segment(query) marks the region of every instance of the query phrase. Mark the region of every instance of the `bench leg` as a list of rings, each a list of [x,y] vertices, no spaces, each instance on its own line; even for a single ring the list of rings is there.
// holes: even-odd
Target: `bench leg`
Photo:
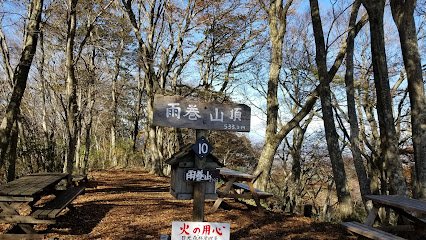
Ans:
[[[370,211],[366,219],[365,224],[365,225],[369,226],[373,226],[375,220],[377,216],[379,209],[379,207],[375,205],[373,205],[373,207]]]
[[[218,208],[222,202],[224,198],[223,197],[219,197],[215,202],[213,206],[210,211],[211,212],[215,212]],[[225,186],[224,193],[225,195],[228,194],[231,188],[233,183],[234,183],[235,179],[233,179],[235,178],[231,179],[227,182]]]
[[[37,232],[28,224],[18,224],[19,227],[27,234],[36,234]]]
[[[261,205],[259,198],[256,192],[252,182],[247,182],[248,187],[249,186],[251,194],[256,203],[259,213],[264,214],[264,209]]]

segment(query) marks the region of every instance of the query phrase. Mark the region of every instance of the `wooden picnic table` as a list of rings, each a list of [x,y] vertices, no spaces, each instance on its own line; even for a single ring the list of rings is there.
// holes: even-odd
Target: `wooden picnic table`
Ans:
[[[41,234],[37,234],[32,225],[43,223],[51,224],[56,222],[54,218],[58,215],[60,211],[68,205],[77,195],[81,193],[85,189],[80,187],[76,188],[70,188],[66,190],[56,190],[55,187],[61,180],[68,178],[69,174],[63,173],[37,173],[22,177],[3,185],[0,185],[0,207],[2,210],[0,214],[0,223],[17,223],[20,228],[26,233],[24,234],[1,234],[0,239],[33,238],[45,237]],[[34,204],[45,194],[53,194],[57,197],[42,208],[38,208],[29,215],[25,216],[19,214],[18,209],[23,203],[27,203],[33,210]]]
[[[372,201],[373,207],[370,211],[364,223],[350,222],[340,223],[349,230],[373,239],[405,239],[373,227],[373,225],[378,216],[379,210],[381,208],[389,208],[396,212],[400,219],[399,223],[403,223],[403,225],[392,226],[385,228],[391,230],[396,230],[403,232],[416,231],[416,234],[426,234],[416,230],[423,230],[426,226],[426,221],[419,216],[426,214],[426,202],[408,197],[396,195],[366,195],[365,198]]]
[[[249,174],[240,172],[226,168],[220,168],[220,176],[224,183],[217,189],[218,198],[215,202],[210,212],[215,212],[225,198],[244,199],[254,199],[259,212],[263,213],[264,210],[260,203],[260,198],[266,198],[272,196],[272,194],[259,190],[254,188],[253,183],[256,180],[256,176]]]

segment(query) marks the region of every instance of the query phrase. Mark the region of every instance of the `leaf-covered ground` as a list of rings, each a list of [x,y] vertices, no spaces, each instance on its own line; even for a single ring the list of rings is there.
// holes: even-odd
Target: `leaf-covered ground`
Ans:
[[[169,179],[164,177],[156,177],[140,169],[111,169],[113,170],[97,171],[89,173],[89,180],[85,194],[78,197],[73,203],[73,208],[58,218],[57,224],[48,226],[37,226],[38,230],[55,239],[159,239],[162,234],[170,234],[172,221],[192,221],[192,200],[176,200],[169,193]],[[220,208],[214,213],[207,213],[214,201],[208,200],[206,204],[205,222],[223,222],[230,223],[231,229],[231,239],[265,239],[269,240],[282,239],[354,239],[337,225],[318,222],[308,218],[292,216],[279,212],[268,211],[265,215],[258,214],[255,207],[231,200],[226,200],[225,208]]]

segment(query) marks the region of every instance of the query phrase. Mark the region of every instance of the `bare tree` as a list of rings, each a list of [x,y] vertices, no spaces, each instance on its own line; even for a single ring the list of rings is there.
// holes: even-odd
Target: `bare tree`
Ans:
[[[104,6],[99,12],[99,13],[90,20],[87,23],[83,38],[78,47],[76,55],[74,54],[77,24],[77,6],[78,0],[68,0],[67,7],[68,7],[67,16],[67,20],[66,55],[66,93],[67,97],[66,116],[67,123],[68,145],[67,155],[63,171],[71,174],[73,170],[76,146],[77,142],[78,134],[80,132],[81,116],[77,102],[77,96],[78,80],[75,74],[75,67],[81,56],[84,47],[90,37],[90,34],[94,28],[96,22],[99,18],[113,2],[112,0]]]
[[[353,206],[349,189],[341,151],[339,145],[339,138],[334,121],[334,116],[331,101],[331,94],[330,85],[327,81],[328,77],[326,56],[327,55],[319,8],[317,0],[310,0],[311,14],[316,47],[316,59],[320,84],[319,94],[321,101],[322,112],[327,144],[333,171],[334,181],[336,185],[336,189],[338,198],[341,218],[345,219],[351,216],[353,211]]]
[[[354,67],[353,58],[354,51],[355,29],[351,29],[348,34],[348,38],[347,43],[348,44],[346,58],[346,67],[345,80],[346,90],[348,109],[348,115],[350,126],[350,135],[349,137],[351,145],[351,149],[354,163],[357,174],[360,190],[362,197],[366,195],[370,194],[370,180],[367,175],[359,147],[359,125],[358,125],[356,108],[355,99],[355,92],[353,75]],[[350,18],[350,25],[355,24],[359,9],[361,4],[361,0],[355,0],[352,10]],[[365,204],[364,197],[363,199]]]
[[[389,180],[389,190],[391,194],[407,195],[407,189],[402,167],[402,163],[399,161],[398,148],[398,141],[395,128],[389,82],[388,78],[387,63],[385,51],[384,32],[383,23],[385,0],[373,1],[361,0],[366,9],[369,17],[371,41],[371,50],[373,58],[373,62],[374,80],[377,97],[377,107],[379,123],[380,124],[381,154],[382,161],[384,161],[386,165],[386,176]]]
[[[414,11],[416,7],[416,0],[408,0],[404,1],[400,0],[390,0],[393,18],[398,29],[405,68],[407,74],[409,97],[410,95],[411,111],[412,135],[416,173],[416,182],[414,190],[414,195],[419,198],[426,199],[426,123],[426,101],[424,84],[423,82],[421,61],[417,38],[417,33],[414,18]]]
[[[268,7],[262,0],[261,3],[268,16],[271,46],[271,60],[267,92],[267,124],[263,149],[255,172],[261,174],[256,183],[256,187],[265,191],[267,185],[268,179],[272,166],[272,162],[277,149],[283,138],[277,138],[278,118],[278,111],[279,107],[277,94],[278,88],[279,77],[282,65],[282,55],[284,36],[286,32],[287,22],[287,17],[293,0],[289,0],[284,4],[282,0],[271,0]]]
[[[295,114],[293,118],[284,125],[273,119],[279,115],[277,114],[278,108],[278,101],[276,93],[273,89],[278,83],[274,82],[270,76],[268,81],[267,108],[267,127],[265,137],[264,146],[256,169],[256,173],[262,172],[256,183],[256,187],[260,189],[266,189],[268,181],[269,174],[272,168],[273,159],[277,149],[286,135],[302,121],[312,110],[319,96],[319,86],[310,92],[308,97],[303,105],[301,104],[300,110]],[[328,71],[326,82],[327,83],[331,82],[341,64],[345,56],[347,44],[344,42],[339,50],[332,66]],[[356,35],[367,22],[367,17],[363,16],[355,25],[350,25],[348,29],[355,29]],[[270,24],[273,24],[277,30],[276,24],[278,19],[269,20]],[[278,39],[271,34],[271,41],[275,41]],[[276,9],[271,5],[270,10]],[[279,16],[284,16],[282,12]],[[272,52],[276,48],[272,47]],[[274,14],[275,13],[271,13],[273,18]],[[271,63],[271,69],[272,67],[272,62]]]
[[[11,141],[11,134],[13,126],[17,120],[20,110],[21,101],[25,91],[29,72],[35,54],[39,34],[43,3],[43,0],[34,0],[29,2],[28,17],[26,23],[22,45],[22,50],[20,59],[18,64],[14,71],[12,83],[13,83],[13,88],[10,99],[7,105],[5,117],[3,119],[0,128],[0,164],[2,166],[6,157],[6,153]],[[11,149],[12,152],[17,150]],[[1,52],[5,53],[5,49]]]

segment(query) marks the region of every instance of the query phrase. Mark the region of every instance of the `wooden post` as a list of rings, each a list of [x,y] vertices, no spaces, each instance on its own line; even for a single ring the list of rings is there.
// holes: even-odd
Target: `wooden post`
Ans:
[[[204,220],[204,216],[205,194],[205,183],[203,182],[194,182],[193,193],[193,221],[196,222],[203,222]],[[194,167],[198,169],[205,169],[206,159],[207,158],[201,159],[197,156],[195,156],[194,163]],[[206,137],[206,130],[204,130],[196,129],[196,139],[198,139],[202,137]]]

